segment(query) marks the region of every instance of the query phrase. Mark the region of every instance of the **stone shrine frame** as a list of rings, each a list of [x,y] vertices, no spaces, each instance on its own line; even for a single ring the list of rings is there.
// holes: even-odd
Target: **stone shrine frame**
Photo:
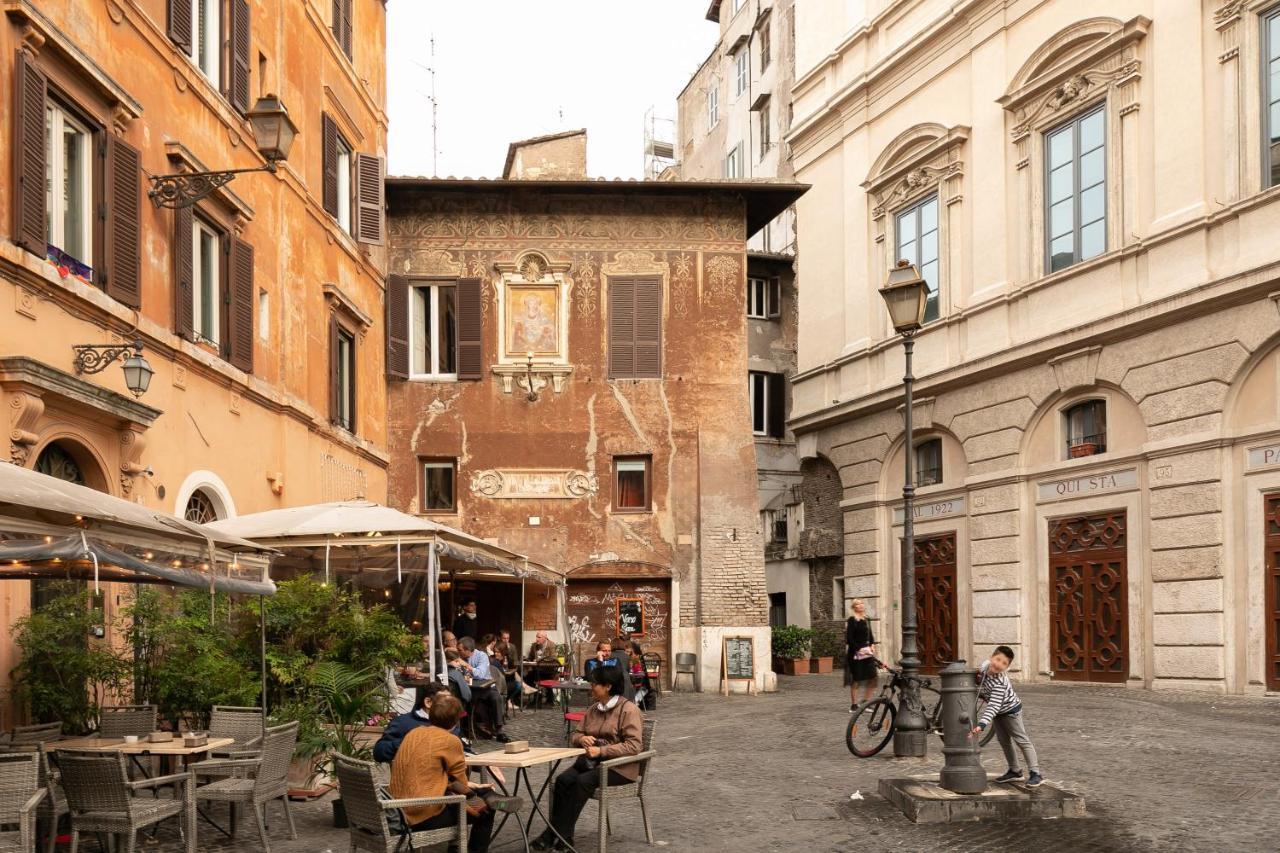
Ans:
[[[572,284],[569,274],[570,262],[552,263],[540,252],[528,250],[519,254],[513,263],[499,262],[494,265],[499,277],[496,293],[498,328],[497,363],[491,366],[492,372],[501,379],[504,393],[511,394],[516,386],[525,392],[537,392],[546,387],[549,379],[555,393],[561,393],[565,381],[573,370],[569,362],[568,339]],[[531,372],[533,388],[529,388]]]

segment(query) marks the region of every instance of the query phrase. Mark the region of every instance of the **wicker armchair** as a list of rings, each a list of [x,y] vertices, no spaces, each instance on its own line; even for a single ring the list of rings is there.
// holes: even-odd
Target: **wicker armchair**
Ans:
[[[17,746],[8,745],[3,748],[6,753],[39,756],[39,786],[47,792],[39,804],[37,812],[38,823],[43,823],[47,830],[46,853],[55,853],[58,823],[62,816],[70,812],[61,786],[59,772],[50,766],[49,752],[44,743],[36,743]]]
[[[224,757],[229,758],[254,757],[260,752],[264,725],[263,709],[258,707],[224,706],[213,706],[208,734],[210,738],[232,738],[235,743],[211,751],[210,756],[216,758]]]
[[[36,808],[44,798],[46,792],[39,785],[39,756],[33,753],[7,753],[0,756],[0,825],[17,825],[20,829],[16,832],[0,832],[0,849],[31,851],[35,849],[36,825]]]
[[[282,802],[291,840],[297,837],[289,806],[287,774],[297,740],[299,724],[295,721],[284,725],[268,728],[262,742],[261,754],[254,758],[212,759],[191,764],[188,769],[197,777],[218,777],[214,781],[196,787],[194,796],[197,801],[212,801],[251,805],[255,813],[262,848],[269,853],[270,845],[266,830],[265,805],[276,798]]]
[[[468,830],[464,805],[466,798],[461,795],[406,799],[385,799],[380,796],[379,774],[376,764],[335,754],[334,759],[339,785],[340,796],[345,808],[349,827],[351,851],[364,850],[376,853],[392,853],[401,849],[404,836],[392,834],[386,820],[385,809],[439,804],[447,808],[456,806],[459,824],[447,828],[411,833],[409,842],[412,849],[448,842],[459,850],[466,850]]]
[[[188,853],[196,852],[195,806],[192,796],[192,777],[187,773],[174,774],[136,781],[129,781],[124,754],[117,751],[59,749],[58,760],[62,785],[70,811],[72,832],[71,853],[77,853],[81,832],[127,836],[126,853],[135,852],[138,831],[172,817],[182,818],[179,826]],[[146,789],[157,789],[164,786],[174,786],[175,797],[171,799],[158,797],[137,797],[136,792]],[[181,798],[175,796],[180,788]]]
[[[8,741],[7,746],[19,747],[56,741],[62,737],[62,724],[59,720],[54,722],[15,727]]]
[[[131,706],[103,706],[100,711],[99,736],[103,738],[122,738],[128,735],[145,737],[156,730],[157,710],[156,705],[133,705]]]
[[[599,804],[599,852],[605,853],[611,828],[608,809],[609,802],[633,798],[639,801],[647,843],[653,845],[653,835],[644,795],[644,789],[650,761],[656,753],[651,749],[656,722],[646,719],[643,723],[642,750],[639,754],[603,761],[598,766],[600,775],[599,786],[592,796]],[[639,765],[639,778],[634,784],[609,784],[609,770],[632,764]]]

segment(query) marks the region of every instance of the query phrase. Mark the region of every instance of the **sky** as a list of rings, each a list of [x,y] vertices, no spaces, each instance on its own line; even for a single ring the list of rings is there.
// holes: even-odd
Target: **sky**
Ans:
[[[509,142],[580,127],[588,128],[588,172],[595,177],[642,177],[644,112],[653,105],[657,116],[675,120],[675,98],[718,40],[718,25],[705,20],[706,0],[400,0],[388,4],[389,175],[500,177]],[[433,169],[431,67],[435,69],[437,167]],[[435,40],[435,60],[431,60],[431,38]]]

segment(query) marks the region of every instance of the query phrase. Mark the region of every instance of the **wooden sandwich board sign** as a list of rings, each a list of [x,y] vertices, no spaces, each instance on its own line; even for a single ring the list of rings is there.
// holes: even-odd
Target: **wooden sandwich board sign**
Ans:
[[[748,694],[755,694],[754,653],[754,638],[747,636],[725,636],[722,643],[721,690],[722,695],[729,695],[731,681],[746,681]]]

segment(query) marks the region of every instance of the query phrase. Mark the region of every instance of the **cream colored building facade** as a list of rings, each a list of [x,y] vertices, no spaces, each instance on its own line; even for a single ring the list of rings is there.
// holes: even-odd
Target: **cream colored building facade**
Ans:
[[[1274,0],[1173,4],[1134,0],[813,1],[798,9],[795,120],[789,135],[798,179],[814,186],[797,204],[806,283],[792,419],[802,458],[830,461],[840,473],[844,527],[844,576],[833,581],[836,610],[851,596],[868,598],[887,652],[897,656],[903,436],[901,389],[904,354],[876,291],[899,256],[925,265],[937,302],[916,342],[916,459],[927,468],[916,513],[923,642],[934,663],[953,655],[981,660],[997,642],[1013,645],[1022,679],[1097,681],[1246,693],[1280,690],[1280,569],[1280,198],[1269,141],[1280,135],[1280,7]]]

